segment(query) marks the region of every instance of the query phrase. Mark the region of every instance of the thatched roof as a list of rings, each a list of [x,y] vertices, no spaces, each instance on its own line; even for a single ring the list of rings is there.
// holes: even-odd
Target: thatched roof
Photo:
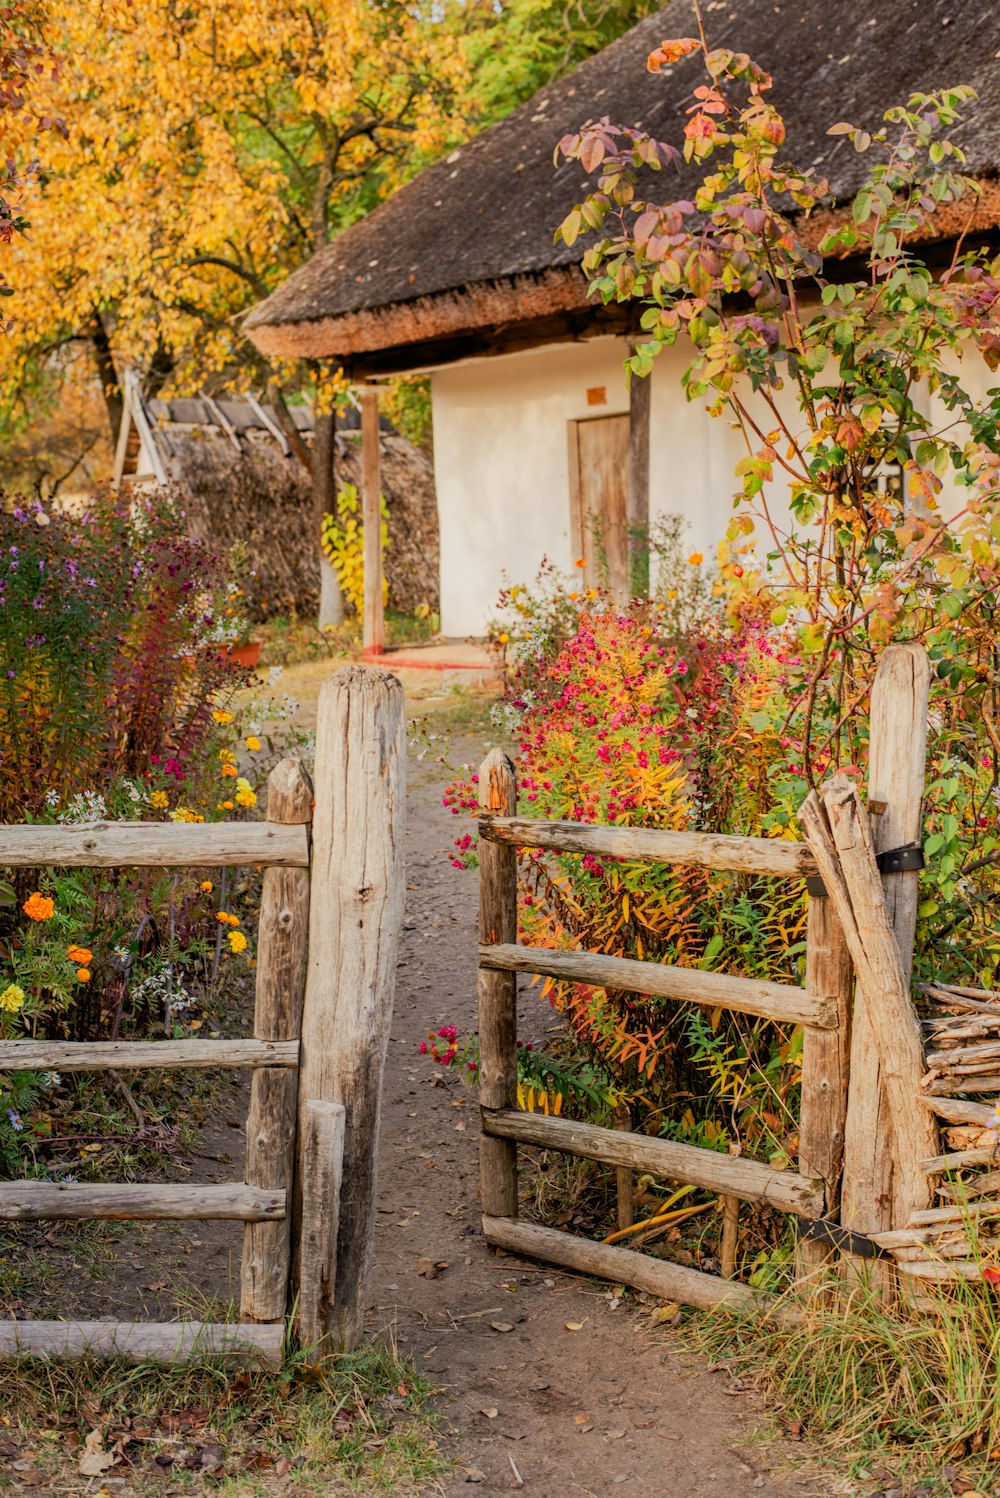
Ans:
[[[272,407],[252,399],[213,399],[207,396],[145,400],[135,377],[129,376],[127,396],[134,441],[124,443],[121,482],[137,476],[140,432],[154,451],[146,454],[164,481],[180,486],[188,531],[224,551],[239,542],[246,550],[250,575],[246,585],[246,610],[253,619],[315,614],[320,592],[310,473],[293,454]],[[438,518],[432,465],[427,454],[396,433],[387,418],[380,417],[381,481],[389,512],[389,544],[384,559],[390,606],[409,612],[425,603],[435,613],[439,606]],[[336,484],[361,486],[360,414],[352,408],[337,414],[335,465]],[[315,420],[311,407],[294,406],[288,412],[307,449],[312,447]]]
[[[646,72],[645,56],[665,38],[698,34],[690,0],[674,2],[417,177],[297,270],[243,324],[259,348],[274,355],[339,357],[364,373],[367,355],[412,344],[415,365],[437,340],[459,340],[475,329],[569,313],[586,305],[586,291],[578,270],[579,250],[553,243],[553,232],[587,186],[578,164],[552,165],[555,142],[601,115],[676,140],[702,63],[695,56],[656,76]],[[775,75],[775,98],[787,118],[789,156],[824,169],[837,199],[851,195],[865,166],[849,142],[825,134],[836,119],[875,126],[885,109],[916,91],[970,83],[981,95],[963,134],[971,172],[989,179],[1000,170],[1000,10],[992,0],[707,0],[705,16],[711,46],[727,44],[749,52]]]

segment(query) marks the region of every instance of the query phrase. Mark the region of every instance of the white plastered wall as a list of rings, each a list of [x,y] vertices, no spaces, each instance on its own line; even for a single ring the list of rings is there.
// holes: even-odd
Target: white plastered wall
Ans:
[[[569,518],[568,421],[629,411],[624,365],[628,347],[622,338],[608,337],[453,365],[432,373],[435,473],[441,534],[441,613],[443,633],[450,636],[481,635],[506,575],[513,581],[530,581],[544,556],[563,569],[571,569]],[[661,352],[651,377],[650,519],[677,513],[685,519],[684,544],[711,559],[731,517],[736,465],[746,450],[725,419],[710,418],[702,402],[688,403],[679,382],[689,354],[682,346]],[[588,405],[587,390],[605,389],[606,404]]]
[[[545,555],[562,569],[571,567],[569,524],[568,421],[629,410],[624,373],[625,343],[613,337],[578,343],[557,345],[450,366],[432,373],[434,460],[440,526],[442,631],[449,636],[480,635],[494,610],[505,573],[513,581],[529,581]],[[588,407],[587,391],[604,387],[607,404]]]

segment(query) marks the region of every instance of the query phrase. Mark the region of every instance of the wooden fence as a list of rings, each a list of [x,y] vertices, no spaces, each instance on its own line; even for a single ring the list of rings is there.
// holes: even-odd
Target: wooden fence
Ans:
[[[283,760],[268,777],[267,822],[224,825],[138,823],[0,827],[0,867],[265,867],[259,929],[253,1038],[80,1044],[25,1039],[0,1041],[0,1069],[77,1071],[236,1067],[252,1071],[244,1180],[222,1185],[0,1182],[0,1219],[231,1219],[244,1222],[240,1322],[138,1324],[9,1321],[0,1325],[0,1352],[72,1356],[92,1352],[168,1362],[202,1353],[250,1356],[276,1364],[281,1358],[293,1296],[298,1340],[304,1347],[352,1345],[361,1334],[374,1228],[374,1176],[380,1099],[403,901],[404,717],[401,685],[386,672],[347,667],[333,676],[320,692],[314,788],[298,759]]]
[[[723,1260],[733,1260],[739,1199],[765,1203],[802,1220],[796,1261],[800,1278],[812,1275],[838,1253],[865,1266],[888,1290],[896,1266],[882,1258],[880,1238],[929,1203],[928,1157],[936,1154],[936,1128],[926,1095],[920,1097],[919,1027],[908,996],[917,900],[917,859],[899,850],[920,838],[929,673],[923,650],[906,644],[884,652],[872,693],[868,813],[861,807],[854,784],[839,776],[825,800],[813,797],[803,814],[806,842],[545,821],[517,816],[515,769],[504,753],[492,751],[479,774],[481,850],[479,992],[482,1211],[486,1238],[493,1244],[700,1307],[758,1300],[744,1284],[518,1219],[517,1146],[526,1143],[603,1162],[619,1171],[619,1201],[628,1212],[632,1171],[717,1191],[726,1199]],[[516,974],[527,973],[767,1018],[804,1027],[798,1170],[773,1170],[763,1163],[657,1138],[517,1110]],[[598,855],[809,882],[804,987],[578,951],[541,949],[517,944],[517,853],[519,847]]]

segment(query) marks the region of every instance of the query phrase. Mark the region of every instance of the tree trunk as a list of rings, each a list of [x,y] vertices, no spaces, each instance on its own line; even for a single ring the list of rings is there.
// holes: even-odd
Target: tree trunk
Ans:
[[[108,419],[112,446],[116,447],[124,411],[124,396],[114,361],[110,340],[99,312],[95,310],[92,317],[89,332]]]

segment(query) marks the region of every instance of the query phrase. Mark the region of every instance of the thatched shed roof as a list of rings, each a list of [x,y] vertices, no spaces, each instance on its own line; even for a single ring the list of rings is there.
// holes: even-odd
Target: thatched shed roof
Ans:
[[[576,163],[553,167],[554,143],[592,118],[604,116],[676,140],[702,63],[696,56],[657,76],[646,72],[646,55],[665,38],[698,34],[690,0],[676,0],[505,118],[427,169],[317,254],[252,312],[243,326],[261,350],[275,355],[340,357],[359,372],[379,372],[375,353],[411,345],[411,364],[454,356],[462,339],[477,329],[571,314],[586,305],[586,289],[577,268],[580,251],[552,243],[554,230],[585,189],[584,174]],[[972,173],[994,178],[1000,165],[1000,7],[991,0],[710,0],[704,8],[711,45],[730,45],[749,52],[775,76],[775,98],[787,117],[789,155],[826,171],[837,199],[851,195],[865,166],[850,144],[825,132],[839,118],[869,126],[912,92],[970,83],[981,95],[963,135]],[[993,201],[990,226],[997,224],[997,201]]]
[[[138,471],[143,460],[182,492],[188,531],[224,552],[239,542],[246,552],[250,575],[246,583],[245,609],[252,619],[315,614],[319,596],[319,574],[310,473],[292,453],[273,408],[249,396],[239,399],[214,399],[206,395],[168,399],[145,399],[135,375],[127,376],[127,410],[133,425],[122,444],[122,464],[116,482],[141,481],[151,473]],[[409,612],[424,604],[434,613],[439,609],[439,544],[437,506],[432,464],[427,454],[396,433],[387,417],[380,417],[381,480],[389,514],[385,569],[390,606]],[[359,412],[351,408],[336,415],[334,470],[338,486],[362,483]],[[295,405],[288,412],[307,449],[312,447],[315,423],[312,408]],[[140,453],[140,440],[151,450]]]

